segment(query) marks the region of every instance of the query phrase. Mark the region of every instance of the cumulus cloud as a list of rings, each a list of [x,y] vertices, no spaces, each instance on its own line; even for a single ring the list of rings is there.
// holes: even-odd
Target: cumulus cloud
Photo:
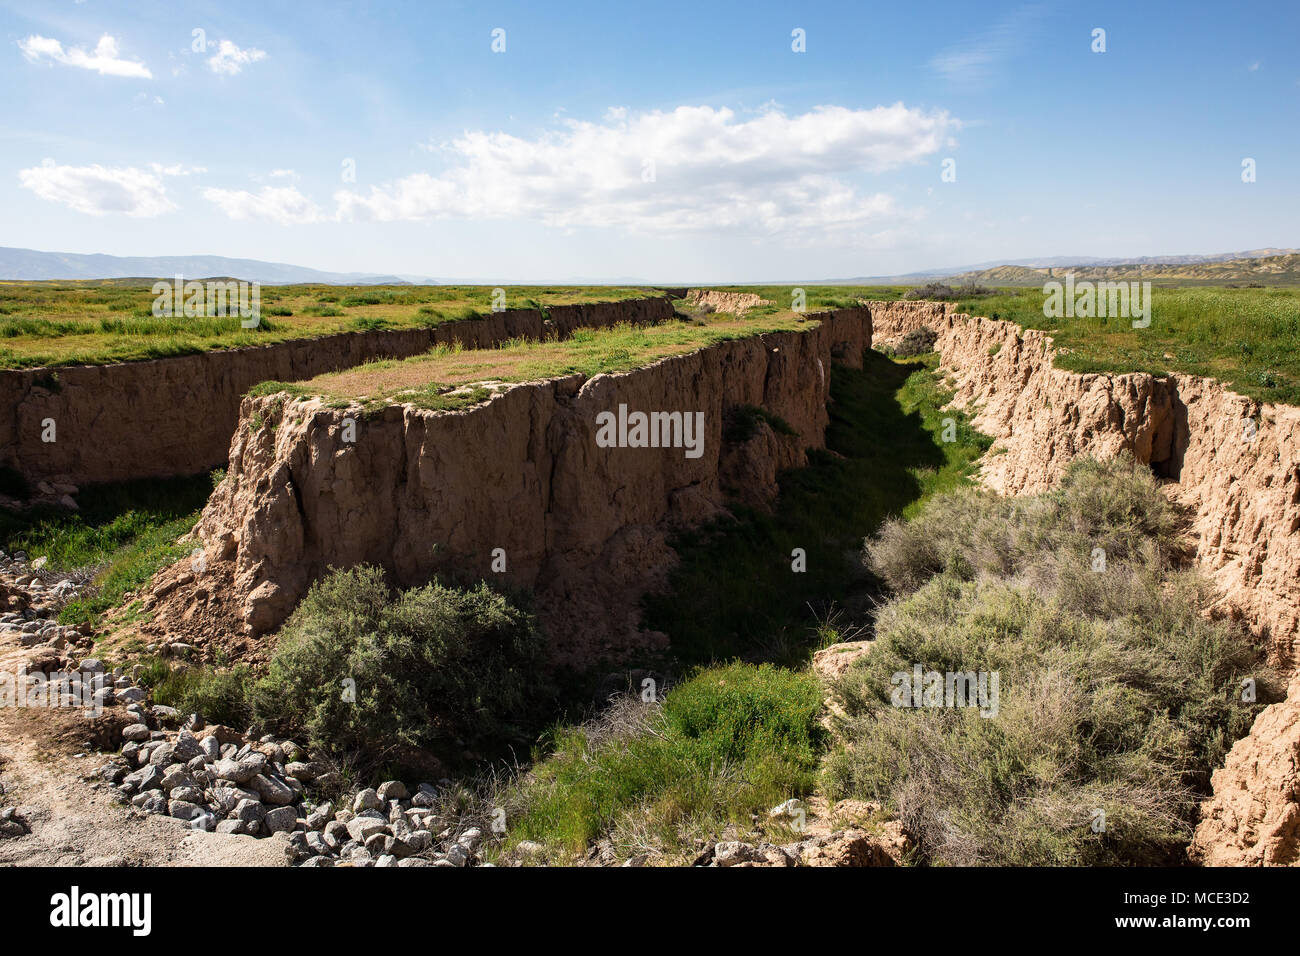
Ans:
[[[224,75],[236,75],[247,65],[265,59],[267,55],[265,51],[253,47],[242,49],[234,43],[228,40],[220,40],[217,53],[208,59],[208,66],[213,72]]]
[[[469,131],[435,150],[447,158],[447,168],[438,174],[416,173],[365,192],[342,190],[335,194],[340,217],[384,221],[459,218],[533,219],[554,226],[611,226],[664,235],[706,231],[767,233],[856,229],[895,210],[889,195],[864,193],[848,179],[864,173],[880,173],[928,159],[949,142],[960,123],[943,110],[925,111],[898,104],[867,109],[821,106],[795,116],[773,107],[743,119],[729,109],[683,106],[671,111],[631,112],[622,107],[609,110],[600,122],[561,120],[559,129],[529,139],[498,132]]]
[[[64,204],[77,211],[93,215],[119,213],[138,218],[154,217],[177,208],[167,196],[163,177],[169,173],[155,164],[151,170],[132,167],[77,166],[59,165],[52,159],[46,159],[38,166],[21,170],[19,176],[22,185],[44,199]]]
[[[323,220],[327,217],[319,206],[295,187],[271,187],[267,186],[255,194],[248,191],[212,188],[204,189],[203,196],[215,204],[233,220],[263,220],[285,225],[309,223]]]
[[[18,44],[28,60],[36,62],[46,59],[66,65],[95,71],[103,75],[152,79],[152,73],[143,62],[123,59],[119,56],[118,41],[110,35],[105,34],[99,40],[94,50],[90,53],[81,47],[71,47],[65,50],[60,40],[36,35],[29,36]]]

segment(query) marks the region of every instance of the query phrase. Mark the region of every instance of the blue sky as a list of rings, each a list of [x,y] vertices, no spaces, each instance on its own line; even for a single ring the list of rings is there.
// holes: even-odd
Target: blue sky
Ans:
[[[285,261],[329,270],[397,273],[485,281],[772,281],[888,274],[978,262],[1055,255],[1132,256],[1300,246],[1300,63],[1294,56],[1300,5],[1279,3],[674,3],[215,3],[43,0],[0,3],[0,86],[7,92],[0,124],[0,245],[122,255],[215,254]],[[1256,160],[1256,182],[1241,182],[1245,158]],[[1094,28],[1105,29],[1105,53],[1092,51]],[[794,29],[804,30],[806,52],[792,50]],[[495,29],[504,30],[504,51],[492,50]]]

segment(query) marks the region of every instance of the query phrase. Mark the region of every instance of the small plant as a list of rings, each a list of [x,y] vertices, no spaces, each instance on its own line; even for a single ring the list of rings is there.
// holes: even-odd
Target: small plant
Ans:
[[[755,436],[761,424],[766,424],[777,434],[796,437],[799,433],[782,417],[759,406],[751,405],[739,405],[729,408],[724,417],[723,430],[723,442],[742,444]]]
[[[198,713],[208,721],[241,728],[247,726],[252,713],[250,699],[252,676],[248,668],[243,666],[227,669],[196,665],[174,664],[156,658],[147,663],[140,679],[142,684],[151,688],[154,702],[175,708],[183,714]]]

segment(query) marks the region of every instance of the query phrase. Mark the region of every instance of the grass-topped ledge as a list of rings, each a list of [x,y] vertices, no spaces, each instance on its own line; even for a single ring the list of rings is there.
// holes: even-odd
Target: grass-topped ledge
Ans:
[[[424,354],[403,360],[383,360],[293,383],[270,381],[255,386],[248,394],[258,396],[286,393],[296,397],[320,397],[331,407],[347,407],[359,404],[370,410],[401,403],[435,411],[456,410],[480,403],[512,385],[580,375],[585,377],[634,370],[670,357],[691,353],[721,342],[771,333],[809,329],[819,324],[816,316],[786,311],[741,318],[723,313],[710,313],[651,326],[624,324],[605,329],[577,329],[568,339],[543,341],[513,340],[496,349],[465,349],[458,344],[438,346]]]

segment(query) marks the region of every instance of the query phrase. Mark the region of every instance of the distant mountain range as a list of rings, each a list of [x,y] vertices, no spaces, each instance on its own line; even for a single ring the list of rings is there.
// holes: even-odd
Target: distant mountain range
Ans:
[[[356,273],[334,273],[288,264],[205,255],[189,256],[125,257],[100,254],[78,254],[41,251],[10,247],[0,247],[0,279],[33,281],[48,280],[83,280],[129,278],[171,278],[178,274],[190,278],[230,277],[269,285],[307,283],[349,285],[410,284],[410,277]],[[423,284],[433,284],[433,280],[416,277]]]
[[[1119,258],[1059,256],[1017,260],[997,260],[946,269],[932,269],[897,275],[796,281],[789,284],[822,285],[917,285],[936,280],[969,281],[992,285],[1036,284],[1070,270],[1081,278],[1135,278],[1170,281],[1300,283],[1300,249],[1266,248],[1230,253]],[[486,284],[486,280],[435,278],[403,274],[335,273],[288,264],[215,256],[122,257],[102,254],[78,254],[0,247],[0,280],[32,281],[172,278],[178,274],[190,279],[228,277],[270,285],[305,283],[341,285]],[[651,283],[637,279],[601,280],[565,280],[564,284],[679,285],[684,283]],[[490,284],[544,284],[560,280],[533,280],[529,283],[503,282],[499,277]],[[689,285],[734,284],[724,281]]]
[[[1247,256],[1239,258],[1166,263],[1150,260],[1128,263],[1106,264],[1072,264],[1063,266],[1037,267],[1003,265],[960,273],[947,279],[951,282],[972,282],[983,285],[1040,285],[1047,280],[1073,273],[1078,280],[1142,280],[1187,283],[1255,283],[1273,285],[1292,285],[1300,283],[1300,252],[1286,252],[1262,257]]]
[[[898,275],[825,280],[825,284],[906,284],[941,279],[970,279],[1007,284],[1035,281],[1055,270],[1072,269],[1078,274],[1095,273],[1096,278],[1111,270],[1117,270],[1127,276],[1148,278],[1225,279],[1249,279],[1256,273],[1269,276],[1294,272],[1300,249],[1264,248],[1237,252],[1202,255],[1171,255],[1121,258],[1115,257],[1063,256],[1016,260],[997,260],[951,268],[926,270]],[[1252,266],[1252,260],[1292,260]]]

